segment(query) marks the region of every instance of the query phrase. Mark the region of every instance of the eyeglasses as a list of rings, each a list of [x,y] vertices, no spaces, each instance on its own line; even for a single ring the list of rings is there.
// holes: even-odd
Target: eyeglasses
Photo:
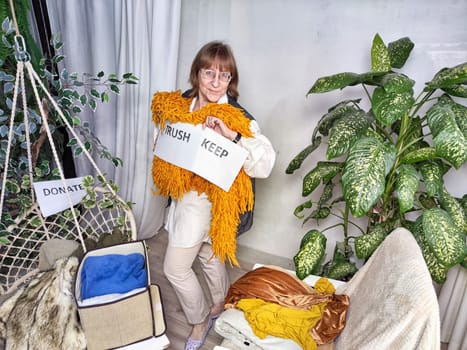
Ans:
[[[214,81],[217,76],[218,73],[218,79],[223,82],[228,83],[232,78],[230,72],[224,72],[208,69],[200,69],[200,73],[203,78],[209,81]]]

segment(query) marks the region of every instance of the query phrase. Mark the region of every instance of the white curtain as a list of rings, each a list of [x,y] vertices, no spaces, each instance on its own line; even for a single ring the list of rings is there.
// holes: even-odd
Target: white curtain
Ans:
[[[441,342],[449,343],[448,350],[462,350],[467,349],[467,269],[458,266],[449,270],[447,280],[443,285],[439,295],[439,300],[441,316]]]
[[[138,238],[146,238],[154,235],[163,224],[166,200],[152,194],[151,166],[152,162],[152,125],[150,109],[152,94],[159,90],[171,90],[175,89],[178,55],[181,4],[178,0],[46,0],[53,33],[60,33],[63,43],[64,65],[69,72],[89,73],[96,74],[100,71],[121,75],[130,71],[139,78],[138,85],[122,86],[120,96],[111,96],[110,104],[99,104],[95,113],[85,112],[79,117],[90,122],[94,133],[111,152],[122,159],[124,163],[123,167],[116,168],[107,160],[95,159],[100,169],[120,187],[120,194],[123,199],[133,203],[133,209],[138,227]],[[76,159],[79,176],[89,174],[94,171],[84,157],[80,157]]]

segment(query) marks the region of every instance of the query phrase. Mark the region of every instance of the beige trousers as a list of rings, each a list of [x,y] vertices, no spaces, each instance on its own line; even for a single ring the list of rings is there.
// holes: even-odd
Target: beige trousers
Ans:
[[[229,277],[225,265],[216,257],[214,257],[211,244],[203,242],[193,247],[187,248],[183,248],[168,246],[167,249],[164,264],[164,274],[170,282],[174,289],[189,324],[198,324],[204,322],[210,311],[210,304],[204,292],[201,284],[193,269],[193,263],[197,257],[206,281],[213,305],[223,304],[230,285]]]

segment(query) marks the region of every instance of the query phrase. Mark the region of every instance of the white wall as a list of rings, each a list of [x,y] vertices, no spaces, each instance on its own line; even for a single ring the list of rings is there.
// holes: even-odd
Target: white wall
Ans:
[[[359,73],[369,71],[369,52],[374,34],[379,33],[386,44],[407,35],[416,44],[411,56],[403,71],[417,81],[416,92],[441,68],[467,61],[467,2],[463,0],[422,0],[416,1],[398,0],[193,0],[183,0],[178,87],[182,89],[188,88],[187,79],[191,61],[198,49],[206,42],[215,39],[225,40],[233,46],[240,72],[240,103],[255,116],[264,132],[271,140],[277,152],[277,163],[270,178],[258,181],[255,223],[251,231],[240,237],[238,244],[290,259],[296,253],[302,235],[317,224],[311,222],[302,228],[302,221],[293,216],[293,209],[304,200],[301,196],[301,182],[306,170],[310,170],[321,157],[314,155],[295,175],[285,175],[285,169],[290,161],[309,141],[317,121],[336,100],[336,93],[304,97],[316,79],[322,76],[347,71]],[[466,175],[467,169],[464,165],[462,176],[447,174],[448,186],[457,196],[467,192]],[[356,87],[344,92],[348,96],[361,96],[361,89]],[[327,241],[343,238],[339,232],[332,232]]]

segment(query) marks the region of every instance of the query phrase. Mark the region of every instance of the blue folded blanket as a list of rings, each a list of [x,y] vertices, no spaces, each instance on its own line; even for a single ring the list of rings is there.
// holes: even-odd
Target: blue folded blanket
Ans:
[[[118,293],[125,293],[137,288],[145,287],[147,284],[147,275],[145,267],[145,259],[143,255],[139,253],[134,253],[126,255],[111,254],[100,256],[92,256],[86,257],[82,267],[81,278],[81,298],[84,299],[107,294]]]

